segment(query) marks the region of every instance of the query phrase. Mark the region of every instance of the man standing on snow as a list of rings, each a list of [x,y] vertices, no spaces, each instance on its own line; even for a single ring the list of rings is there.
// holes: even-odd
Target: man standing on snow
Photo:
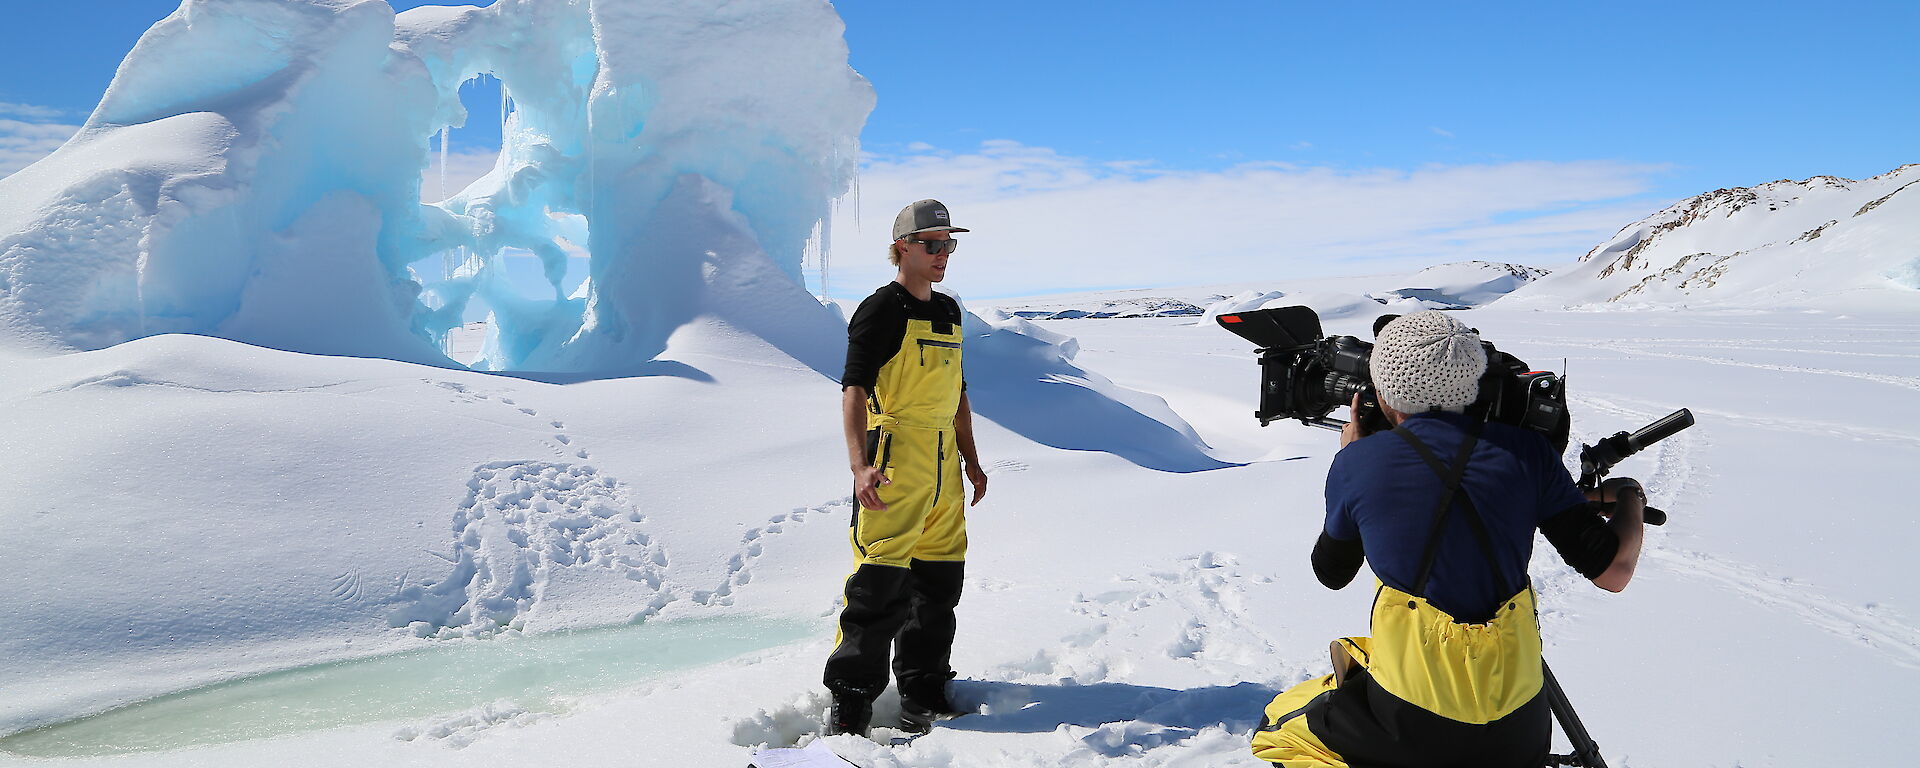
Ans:
[[[987,479],[975,451],[961,365],[962,314],[956,299],[932,290],[945,276],[949,256],[958,246],[951,234],[970,231],[952,226],[947,208],[936,200],[920,200],[901,210],[894,224],[888,259],[899,268],[895,280],[865,299],[851,318],[842,400],[845,439],[854,485],[855,509],[850,534],[858,565],[846,582],[836,646],[825,666],[824,683],[833,696],[826,732],[865,735],[870,725],[873,699],[886,687],[889,650],[901,700],[901,729],[924,733],[935,720],[958,714],[947,698],[946,685],[954,676],[949,663],[967,548],[961,474],[973,484],[972,503],[984,497]]]
[[[1483,423],[1464,412],[1477,398],[1487,358],[1478,335],[1444,312],[1428,311],[1397,318],[1381,329],[1371,359],[1371,374],[1383,411],[1394,426],[1390,433],[1363,435],[1357,420],[1347,426],[1326,482],[1326,524],[1311,556],[1316,577],[1335,590],[1351,582],[1364,558],[1379,579],[1371,614],[1372,637],[1343,638],[1332,643],[1335,674],[1302,683],[1274,698],[1252,743],[1254,756],[1286,768],[1364,766],[1535,768],[1543,763],[1551,741],[1551,714],[1543,689],[1542,646],[1527,569],[1537,527],[1568,563],[1603,589],[1618,592],[1629,583],[1640,553],[1645,495],[1631,478],[1611,478],[1598,493],[1617,504],[1606,521],[1589,507],[1548,441],[1537,432],[1499,423]]]

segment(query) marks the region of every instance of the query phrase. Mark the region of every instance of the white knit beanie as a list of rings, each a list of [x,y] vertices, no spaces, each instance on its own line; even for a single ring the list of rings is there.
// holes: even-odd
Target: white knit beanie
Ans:
[[[1487,366],[1486,356],[1478,334],[1445,312],[1429,310],[1402,316],[1387,324],[1378,334],[1370,362],[1371,376],[1383,404],[1401,413],[1415,414],[1437,409],[1457,411],[1474,402],[1480,393],[1478,383]]]

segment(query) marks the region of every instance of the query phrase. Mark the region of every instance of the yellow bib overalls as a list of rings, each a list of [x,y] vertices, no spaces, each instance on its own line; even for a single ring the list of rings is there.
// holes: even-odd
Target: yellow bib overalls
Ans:
[[[1549,744],[1551,723],[1543,688],[1544,664],[1533,591],[1529,584],[1516,591],[1483,623],[1460,622],[1422,597],[1442,527],[1437,521],[1418,580],[1410,593],[1378,582],[1371,612],[1371,637],[1345,637],[1332,643],[1337,673],[1304,682],[1273,698],[1251,743],[1254,756],[1285,768],[1345,768],[1349,766],[1497,767],[1541,765]],[[1437,514],[1443,523],[1478,435],[1465,441],[1450,470],[1407,430],[1395,428],[1448,483]],[[1463,509],[1491,565],[1493,555],[1484,524],[1463,492]]]
[[[959,326],[950,324],[947,333],[938,333],[931,321],[910,318],[899,350],[880,370],[870,398],[867,418],[870,465],[881,468],[892,484],[877,487],[886,510],[857,509],[850,535],[859,563],[905,567],[912,561],[964,561],[966,548],[961,470],[953,427],[962,389],[961,338]]]
[[[954,676],[948,664],[954,629],[953,609],[958,602],[967,548],[960,455],[955,442],[954,422],[962,391],[961,325],[909,318],[899,349],[879,370],[868,401],[866,454],[869,465],[880,468],[891,482],[876,489],[886,509],[868,509],[856,502],[849,535],[857,562],[845,585],[845,602],[823,682],[832,690],[873,697],[886,686],[889,649],[895,650],[892,666],[902,693],[922,701],[944,701],[944,684]]]

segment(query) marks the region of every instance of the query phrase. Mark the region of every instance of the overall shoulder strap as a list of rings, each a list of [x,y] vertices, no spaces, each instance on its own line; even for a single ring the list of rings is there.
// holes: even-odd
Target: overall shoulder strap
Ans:
[[[1438,555],[1441,536],[1455,496],[1459,491],[1466,467],[1479,436],[1477,428],[1470,430],[1457,451],[1451,466],[1442,462],[1431,448],[1410,431],[1397,424],[1392,431],[1407,442],[1443,481],[1444,489],[1430,529],[1428,540],[1413,590],[1414,594],[1424,597],[1426,585]],[[1492,565],[1494,553],[1490,535],[1468,496],[1460,494],[1467,508],[1469,524],[1487,557]]]

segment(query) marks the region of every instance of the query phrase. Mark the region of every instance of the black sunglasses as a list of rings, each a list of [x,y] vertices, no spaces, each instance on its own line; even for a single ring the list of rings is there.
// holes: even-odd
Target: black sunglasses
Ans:
[[[923,244],[930,255],[949,254],[957,250],[958,241],[953,239],[931,240],[909,238],[908,241]]]

